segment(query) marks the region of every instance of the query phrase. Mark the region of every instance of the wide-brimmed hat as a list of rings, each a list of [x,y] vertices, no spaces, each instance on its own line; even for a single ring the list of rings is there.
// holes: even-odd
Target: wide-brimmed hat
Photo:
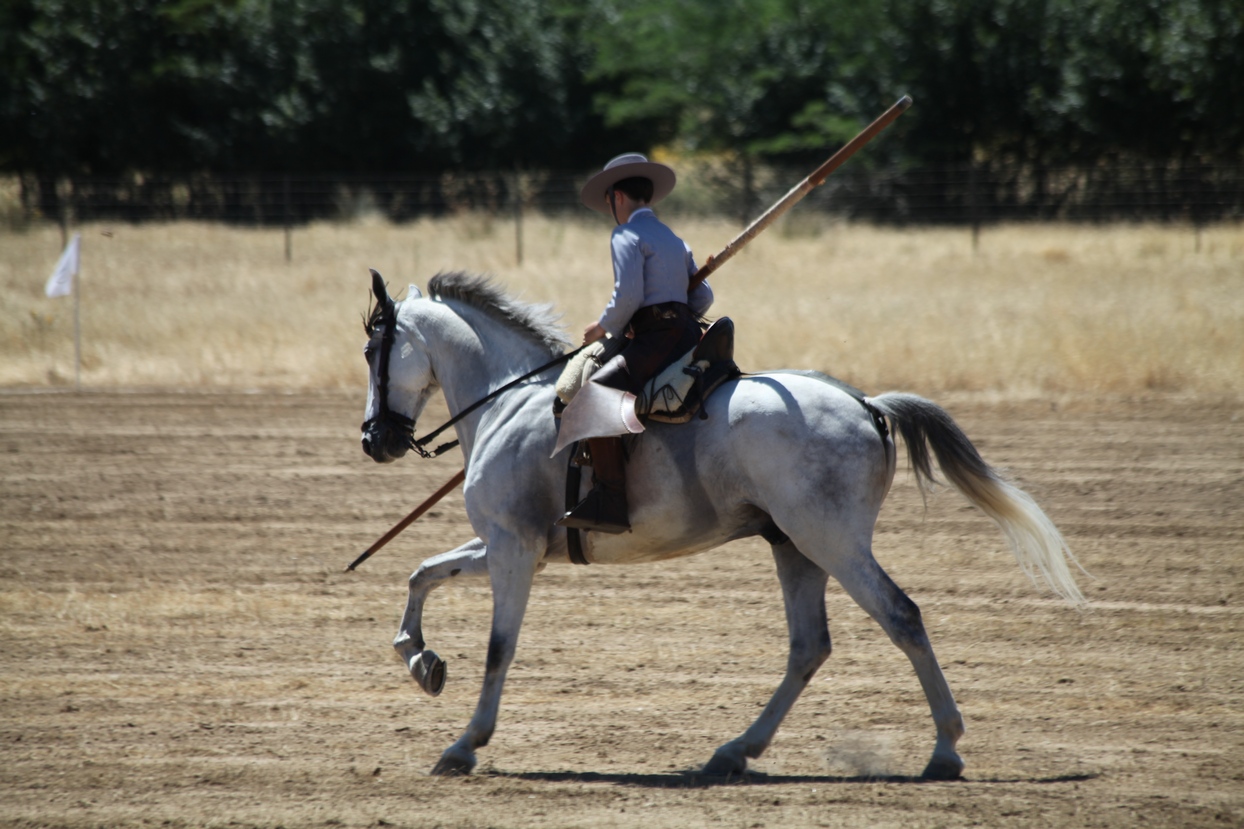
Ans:
[[[624,179],[635,177],[647,178],[653,182],[654,190],[650,203],[655,204],[668,195],[674,188],[676,181],[675,171],[666,165],[650,161],[641,153],[625,153],[614,158],[607,163],[601,172],[594,175],[581,189],[581,200],[585,206],[598,212],[608,215],[610,211],[605,201],[605,195],[609,187]]]

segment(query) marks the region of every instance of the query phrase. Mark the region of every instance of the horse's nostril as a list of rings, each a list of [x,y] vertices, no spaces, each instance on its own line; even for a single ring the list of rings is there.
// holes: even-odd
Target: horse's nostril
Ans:
[[[361,440],[362,444],[362,448],[366,455],[371,456],[372,454],[372,443],[370,437],[365,435]]]

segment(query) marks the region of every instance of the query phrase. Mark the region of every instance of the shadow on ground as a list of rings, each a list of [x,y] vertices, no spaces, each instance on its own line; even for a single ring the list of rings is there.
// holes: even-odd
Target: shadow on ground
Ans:
[[[972,785],[1009,784],[1054,784],[1086,782],[1098,778],[1099,774],[1072,774],[1047,777],[985,778],[965,778],[955,781],[935,781],[920,777],[898,776],[775,775],[756,772],[750,772],[737,776],[707,776],[696,770],[644,774],[626,773],[522,772],[490,771],[477,772],[478,776],[506,779],[545,782],[601,783],[642,788],[706,788],[725,785],[778,785],[811,784],[835,785],[889,783],[931,785],[944,782]]]

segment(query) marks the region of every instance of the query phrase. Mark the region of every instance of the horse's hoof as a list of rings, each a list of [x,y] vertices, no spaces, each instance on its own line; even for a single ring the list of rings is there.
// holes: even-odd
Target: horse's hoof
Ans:
[[[742,754],[727,750],[723,747],[717,750],[710,760],[701,771],[702,775],[712,777],[722,777],[726,778],[743,776],[747,769],[747,759]]]
[[[476,762],[474,756],[469,754],[463,756],[455,752],[455,748],[451,747],[445,751],[431,771],[432,776],[464,776],[470,774]]]
[[[937,780],[944,781],[960,779],[965,765],[963,761],[957,757],[933,757],[922,773],[922,778],[930,780]]]
[[[424,650],[413,659],[409,667],[413,677],[422,690],[434,697],[440,694],[445,684],[446,678],[446,662],[431,650]]]

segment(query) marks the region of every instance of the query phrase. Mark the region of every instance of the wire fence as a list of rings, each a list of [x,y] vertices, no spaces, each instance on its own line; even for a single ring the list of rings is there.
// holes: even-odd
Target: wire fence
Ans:
[[[62,222],[199,220],[261,226],[295,226],[319,220],[345,220],[376,213],[396,222],[476,210],[496,215],[529,211],[558,214],[580,211],[578,189],[592,171],[487,171],[416,175],[152,175],[59,178],[22,175],[12,180],[13,203],[7,212],[12,223],[42,219]],[[1197,225],[1244,219],[1244,166],[1187,164],[1063,166],[977,164],[841,170],[809,196],[800,210],[883,224],[951,224],[974,226],[1020,221],[1108,222],[1113,221],[1185,222]],[[754,217],[804,177],[809,170],[724,163],[680,164],[681,183],[665,207],[679,214],[730,216],[742,222]]]

